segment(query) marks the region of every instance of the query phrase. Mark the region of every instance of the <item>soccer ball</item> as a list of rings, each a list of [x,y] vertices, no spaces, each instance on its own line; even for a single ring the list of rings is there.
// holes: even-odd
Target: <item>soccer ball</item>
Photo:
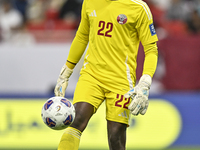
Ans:
[[[52,97],[45,102],[43,108],[42,106],[41,116],[43,120],[43,121],[46,125],[52,129],[57,130],[61,130],[66,128],[71,125],[74,120],[75,116],[75,110],[73,104],[67,99],[63,97]]]

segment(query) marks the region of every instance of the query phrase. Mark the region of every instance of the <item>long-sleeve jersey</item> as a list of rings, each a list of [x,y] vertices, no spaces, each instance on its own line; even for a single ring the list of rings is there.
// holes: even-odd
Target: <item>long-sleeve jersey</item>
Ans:
[[[137,55],[140,41],[144,47],[145,57],[143,72],[145,74],[153,75],[156,69],[157,63],[157,49],[156,42],[158,39],[154,28],[152,15],[149,8],[146,3],[141,0],[84,0],[82,7],[81,21],[75,37],[72,43],[67,60],[74,63],[78,62],[86,48],[87,44],[89,44],[84,60],[84,63],[82,68],[80,74],[88,73],[93,77],[98,84],[111,91],[123,94],[135,85],[136,79]]]

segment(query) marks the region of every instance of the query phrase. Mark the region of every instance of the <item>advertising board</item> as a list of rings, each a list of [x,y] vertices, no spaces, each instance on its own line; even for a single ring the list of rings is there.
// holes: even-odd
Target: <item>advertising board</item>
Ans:
[[[200,146],[199,135],[195,133],[200,132],[200,120],[198,116],[200,113],[200,107],[199,95],[186,95],[182,96],[174,94],[168,94],[161,97],[150,98],[150,103],[148,111],[144,116],[132,116],[130,123],[130,125],[127,130],[127,149],[145,149],[149,148],[154,149],[161,149],[173,146]],[[1,111],[0,116],[1,120],[0,127],[0,149],[14,149],[18,148],[29,149],[55,149],[57,146],[64,130],[56,131],[49,128],[44,124],[41,118],[41,109],[46,99],[0,99],[0,109]],[[105,113],[104,102],[97,112],[92,118],[89,123],[81,138],[80,148],[85,149],[108,149]],[[190,97],[192,99],[186,99]]]

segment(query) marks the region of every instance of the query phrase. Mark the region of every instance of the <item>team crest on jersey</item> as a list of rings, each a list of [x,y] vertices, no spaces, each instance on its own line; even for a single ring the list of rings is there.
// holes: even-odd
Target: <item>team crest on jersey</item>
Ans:
[[[127,21],[127,16],[123,14],[119,14],[121,15],[118,15],[117,20],[118,23],[121,24],[125,24]]]

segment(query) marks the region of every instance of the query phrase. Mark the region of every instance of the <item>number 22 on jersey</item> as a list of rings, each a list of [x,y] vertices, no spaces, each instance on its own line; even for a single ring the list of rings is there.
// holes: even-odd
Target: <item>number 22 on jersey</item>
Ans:
[[[101,21],[100,20],[98,25],[100,29],[98,30],[97,34],[101,36],[112,37],[111,33],[113,29],[113,23],[109,22]]]

